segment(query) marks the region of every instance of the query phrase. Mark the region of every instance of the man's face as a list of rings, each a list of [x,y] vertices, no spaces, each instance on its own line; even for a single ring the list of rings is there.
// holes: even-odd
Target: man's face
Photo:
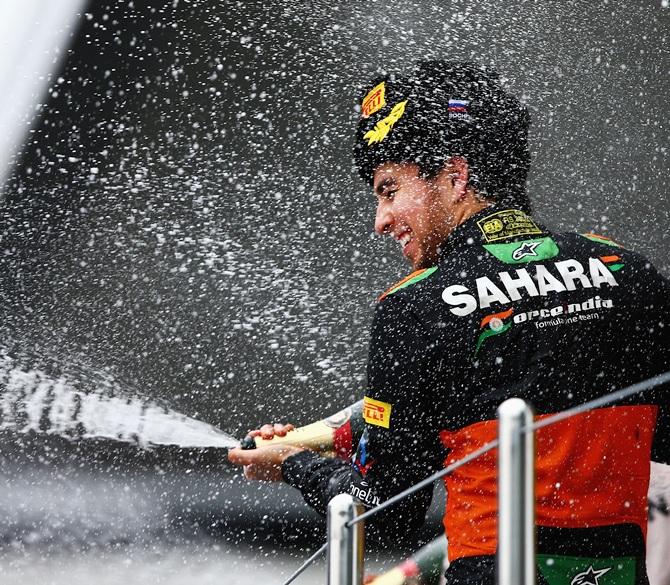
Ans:
[[[377,202],[375,232],[381,235],[388,234],[399,242],[403,254],[411,264],[414,270],[430,267],[437,263],[439,247],[453,230],[456,224],[453,212],[453,187],[445,169],[435,179],[427,180],[419,177],[419,168],[416,164],[406,163],[386,163],[377,167],[374,173],[373,187]]]

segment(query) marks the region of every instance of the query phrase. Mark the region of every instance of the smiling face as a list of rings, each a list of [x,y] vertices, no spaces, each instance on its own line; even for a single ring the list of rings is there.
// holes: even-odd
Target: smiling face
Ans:
[[[457,183],[452,167],[446,167],[433,179],[425,179],[421,177],[418,165],[410,163],[385,163],[376,168],[374,175],[373,187],[377,202],[375,230],[380,235],[388,234],[399,242],[403,254],[415,270],[432,266],[437,263],[439,247],[458,224],[460,216],[458,205]]]

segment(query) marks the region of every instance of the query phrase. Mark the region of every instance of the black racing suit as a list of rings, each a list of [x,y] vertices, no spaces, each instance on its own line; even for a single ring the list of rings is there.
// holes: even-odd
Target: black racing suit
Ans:
[[[670,284],[642,257],[601,236],[550,232],[521,211],[493,206],[477,214],[456,229],[443,246],[438,266],[412,274],[384,294],[377,307],[372,330],[364,407],[366,429],[351,465],[306,451],[286,459],[282,469],[285,481],[301,490],[307,502],[322,514],[332,496],[348,491],[370,506],[385,500],[496,437],[496,408],[507,398],[520,397],[532,403],[539,417],[558,412],[670,369]],[[650,459],[670,463],[669,389],[665,386],[618,404],[586,413],[537,432],[536,487],[537,560],[539,580],[550,585],[595,582],[627,585],[647,583],[644,565],[644,539]],[[444,520],[449,543],[448,583],[493,583],[496,546],[496,455],[494,451],[461,468],[445,480],[449,496]],[[422,525],[432,490],[425,490],[371,520],[374,529],[395,540]]]

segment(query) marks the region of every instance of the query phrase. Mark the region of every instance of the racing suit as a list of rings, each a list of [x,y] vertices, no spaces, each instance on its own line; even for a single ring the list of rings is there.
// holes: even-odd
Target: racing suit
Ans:
[[[289,457],[282,466],[284,480],[301,490],[306,501],[323,514],[331,496],[347,491],[371,507],[496,438],[496,408],[507,398],[520,397],[532,403],[539,418],[584,402],[670,369],[670,285],[644,258],[603,237],[589,234],[552,233],[520,210],[492,206],[480,212],[459,226],[442,246],[437,266],[411,274],[380,297],[372,328],[364,410],[366,428],[351,465],[307,451]],[[670,444],[668,387],[662,387],[608,407],[596,409],[537,431],[536,487],[537,561],[539,583],[572,585],[647,584],[644,557],[650,459],[668,464]],[[497,534],[496,454],[493,450],[445,477],[448,496],[444,522],[449,544],[448,583],[493,583]],[[396,540],[422,524],[432,490],[426,489],[371,520],[378,532]]]

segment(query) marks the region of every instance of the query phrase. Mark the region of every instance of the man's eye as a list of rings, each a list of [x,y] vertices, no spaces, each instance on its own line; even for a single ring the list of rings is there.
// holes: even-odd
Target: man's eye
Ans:
[[[394,197],[397,192],[397,189],[393,189],[395,190],[388,190],[384,192],[383,197],[385,199],[389,200],[393,200]]]

